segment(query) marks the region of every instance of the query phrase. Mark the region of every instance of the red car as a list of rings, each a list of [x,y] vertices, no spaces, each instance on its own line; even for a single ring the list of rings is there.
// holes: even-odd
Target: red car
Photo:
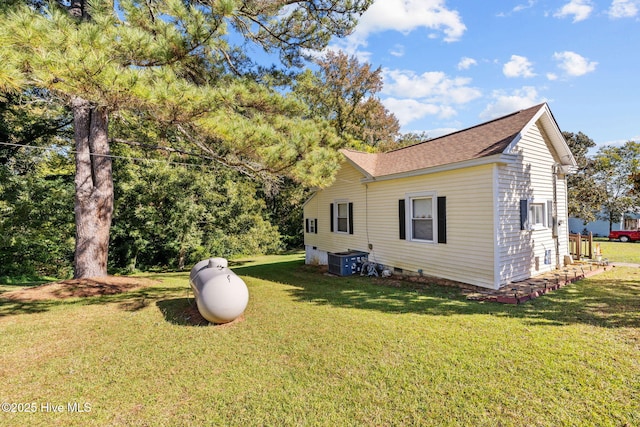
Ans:
[[[619,240],[622,242],[627,242],[640,241],[640,230],[619,230],[617,231],[611,231],[609,235],[609,240]]]

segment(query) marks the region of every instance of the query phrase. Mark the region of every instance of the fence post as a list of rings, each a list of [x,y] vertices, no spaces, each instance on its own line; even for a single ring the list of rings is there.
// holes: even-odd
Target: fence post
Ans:
[[[582,251],[582,235],[583,234],[579,233],[577,235],[577,240],[576,244],[577,248],[576,253],[576,259],[579,260],[581,259]]]

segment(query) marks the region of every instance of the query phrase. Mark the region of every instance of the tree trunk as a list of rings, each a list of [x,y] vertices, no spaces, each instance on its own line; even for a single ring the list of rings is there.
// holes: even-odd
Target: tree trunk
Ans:
[[[610,211],[609,213],[609,232],[610,234],[613,228],[613,224],[614,216]]]
[[[74,119],[74,138],[76,147],[75,204],[76,241],[75,246],[74,277],[79,278],[103,276],[107,274],[107,265],[109,237],[113,208],[114,192],[112,174],[112,166],[108,142],[108,115],[105,108],[91,106],[89,102],[80,98],[73,98],[72,103]]]

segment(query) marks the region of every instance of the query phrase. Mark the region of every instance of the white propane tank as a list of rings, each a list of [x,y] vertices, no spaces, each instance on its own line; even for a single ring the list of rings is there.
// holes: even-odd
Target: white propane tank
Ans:
[[[214,323],[227,323],[236,319],[244,312],[248,303],[249,295],[247,286],[242,279],[229,269],[227,260],[223,258],[212,258],[196,263],[190,273],[190,285],[193,290],[199,312],[208,321]]]

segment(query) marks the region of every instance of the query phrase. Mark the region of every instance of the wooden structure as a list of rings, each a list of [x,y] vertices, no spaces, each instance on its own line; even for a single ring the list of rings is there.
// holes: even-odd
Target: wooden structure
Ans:
[[[593,248],[593,235],[590,231],[587,235],[579,234],[569,234],[569,251],[571,255],[574,260],[579,260],[584,258],[593,259],[594,253]]]

